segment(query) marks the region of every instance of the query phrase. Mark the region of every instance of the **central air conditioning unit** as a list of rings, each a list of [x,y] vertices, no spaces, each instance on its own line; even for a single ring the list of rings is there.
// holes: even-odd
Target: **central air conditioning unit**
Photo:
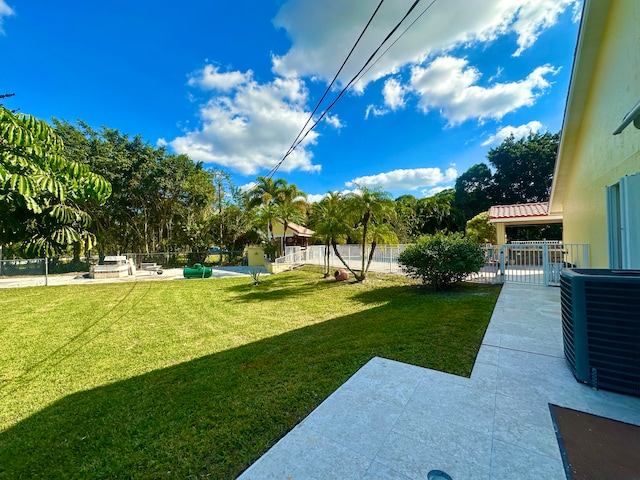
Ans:
[[[640,396],[640,270],[570,269],[564,269],[560,276],[563,338],[565,357],[576,379],[594,387],[633,395]]]

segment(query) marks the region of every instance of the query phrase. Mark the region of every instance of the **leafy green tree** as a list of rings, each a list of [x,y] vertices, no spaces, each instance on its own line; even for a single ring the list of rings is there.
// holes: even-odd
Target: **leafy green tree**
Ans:
[[[53,256],[67,250],[71,245],[78,244],[88,250],[93,247],[96,238],[88,229],[92,219],[86,208],[87,202],[92,201],[99,205],[105,202],[111,193],[111,186],[107,180],[91,171],[86,165],[66,159],[62,138],[45,122],[29,115],[13,113],[0,105],[0,243],[12,243],[21,242],[25,252],[36,255]]]
[[[207,170],[211,176],[215,189],[215,201],[216,217],[214,222],[217,235],[217,243],[220,247],[219,260],[221,264],[223,260],[223,252],[222,248],[228,241],[227,230],[231,227],[230,222],[232,216],[235,220],[236,216],[227,215],[231,213],[230,209],[234,196],[236,190],[229,172],[216,168]]]
[[[396,217],[393,223],[396,235],[400,243],[410,243],[419,235],[418,224],[417,205],[418,201],[413,195],[403,195],[396,198],[395,203]]]
[[[481,244],[485,243],[496,244],[497,240],[496,226],[489,222],[489,216],[487,211],[480,213],[467,222],[466,226],[465,235],[469,239]]]
[[[432,234],[442,230],[453,232],[464,229],[464,215],[456,208],[454,199],[455,191],[452,189],[447,189],[431,197],[421,199],[417,202],[416,209],[416,214],[418,222],[418,226],[420,234]]]
[[[492,181],[492,193],[491,197],[496,204],[513,204],[537,202],[547,202],[549,198],[555,163],[559,145],[559,133],[553,134],[547,132],[543,134],[537,133],[531,133],[526,137],[516,141],[513,135],[506,139],[497,147],[490,150],[487,155],[488,160],[495,170]]]
[[[493,203],[492,197],[493,185],[493,174],[487,165],[482,162],[471,167],[456,179],[455,188],[455,205],[463,214],[465,218],[469,219],[481,212],[486,211],[490,208]]]
[[[69,157],[79,163],[86,163],[94,171],[102,175],[111,183],[113,192],[108,201],[103,205],[91,205],[91,212],[96,221],[94,231],[98,240],[98,248],[101,254],[126,251],[148,252],[154,250],[158,244],[156,223],[166,207],[166,202],[173,202],[172,196],[176,191],[158,183],[158,165],[164,152],[145,143],[140,136],[132,138],[116,130],[103,127],[98,132],[82,121],[78,121],[79,128],[67,123],[53,119],[57,130],[69,147]],[[179,178],[186,178],[185,174],[172,173]],[[171,172],[172,168],[168,166],[160,171]],[[166,217],[166,223],[171,225],[173,220]]]
[[[205,171],[202,163],[195,163],[185,155],[168,154],[165,149],[149,145],[139,136],[130,137],[114,129],[103,127],[96,131],[80,120],[77,126],[55,120],[56,127],[68,148],[69,156],[78,162],[88,164],[91,169],[105,176],[113,185],[113,193],[105,205],[91,205],[91,212],[96,220],[93,226],[100,252],[117,252],[126,251],[145,252],[181,249],[191,249],[202,254],[210,244],[215,243],[214,231],[220,241],[220,233],[224,233],[226,222],[220,218],[220,207],[223,218],[228,205],[227,194],[231,189],[224,181],[224,171]],[[216,189],[221,182],[224,188]],[[214,210],[214,202],[219,209]]]
[[[354,221],[354,226],[363,228],[359,236],[361,240],[361,267],[360,274],[355,276],[358,281],[366,281],[367,267],[371,264],[366,262],[367,257],[367,242],[369,238],[369,232],[370,224],[381,224],[395,219],[395,205],[389,194],[379,189],[373,189],[363,186],[358,186],[359,193],[348,194],[348,211]],[[369,248],[376,249],[373,245]]]
[[[214,205],[216,190],[212,182],[212,173],[202,169],[202,164],[198,163],[189,174],[185,187],[185,199],[186,221],[183,228],[188,240],[187,244],[195,255],[193,260],[200,263],[204,262],[208,254],[209,246],[214,242],[215,234],[213,227],[215,216],[215,209]]]

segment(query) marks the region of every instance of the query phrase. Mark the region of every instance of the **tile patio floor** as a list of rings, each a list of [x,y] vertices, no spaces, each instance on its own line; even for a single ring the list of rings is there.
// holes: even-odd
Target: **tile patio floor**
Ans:
[[[566,478],[549,410],[549,403],[584,411],[640,425],[640,398],[594,390],[575,381],[563,358],[559,294],[559,288],[506,284],[503,288],[486,333],[470,379],[380,358],[373,358],[296,427],[238,478],[242,480],[280,479],[285,480],[424,480],[432,469],[444,470],[455,480],[549,480]]]

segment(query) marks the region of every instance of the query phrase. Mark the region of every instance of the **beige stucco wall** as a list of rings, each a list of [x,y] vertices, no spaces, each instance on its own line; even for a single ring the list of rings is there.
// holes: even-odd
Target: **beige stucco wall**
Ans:
[[[284,227],[281,223],[277,222],[274,222],[272,226],[273,228],[273,235],[276,237],[282,237],[283,233]],[[294,235],[294,232],[289,228],[287,228],[287,236],[290,237]]]
[[[264,250],[261,246],[250,246],[246,248],[247,256],[247,266],[265,266]]]
[[[570,166],[562,200],[562,207],[564,219],[564,232],[563,239],[565,243],[588,243],[590,247],[590,266],[594,268],[608,268],[606,204],[606,186],[616,183],[620,178],[640,171],[640,131],[630,124],[620,135],[612,135],[624,116],[640,99],[640,2],[636,0],[617,0],[612,2],[587,101],[581,125],[576,140],[576,148]]]

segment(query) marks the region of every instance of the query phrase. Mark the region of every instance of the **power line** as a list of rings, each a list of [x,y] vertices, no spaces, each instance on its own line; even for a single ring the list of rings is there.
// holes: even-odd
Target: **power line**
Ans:
[[[394,27],[371,55],[362,67],[342,90],[331,104],[325,110],[314,124],[296,144],[290,150],[288,154],[299,145],[313,128],[318,125],[320,121],[324,118],[329,111],[342,97],[355,82],[364,75],[363,72],[367,66],[373,59],[382,47],[411,13],[420,1],[421,0],[416,0],[404,16]],[[389,49],[390,47],[375,61],[377,62]],[[280,161],[279,166],[284,159]],[[432,4],[436,1],[433,0]]]
[[[393,41],[391,45],[385,49],[379,57],[362,73],[361,78],[368,73],[389,50],[393,47],[416,22],[433,6],[437,0],[433,0],[416,18],[412,23],[408,25],[406,29]]]
[[[293,146],[298,140],[324,100],[334,84],[357,46],[376,15],[383,4],[384,0],[381,0],[354,44],[350,51],[332,80],[328,86],[304,125],[298,134],[292,145]]]
[[[390,46],[385,49],[379,57],[372,63],[373,60],[383,46],[395,33],[400,26],[413,11],[421,0],[415,0],[409,9],[403,17],[393,28],[370,56],[362,67],[352,78],[344,88],[340,92],[336,98],[324,111],[308,130],[307,130],[301,138],[300,136],[310,121],[309,119],[288,150],[281,160],[272,168],[266,176],[271,178],[276,172],[285,160],[319,123],[352,86],[357,81],[363,77],[399,40],[433,5],[438,0],[433,0],[418,16],[394,41]],[[316,112],[320,104],[325,97],[330,87],[329,87],[316,107],[311,116]],[[369,25],[380,7],[382,3],[382,1],[370,19],[365,30]],[[338,71],[331,84],[332,86],[339,73]],[[355,44],[349,54],[350,56],[355,48]],[[365,31],[363,31],[358,40],[359,41]],[[344,62],[343,64],[340,70],[344,67]]]
[[[324,93],[302,128],[283,157],[268,173],[266,177],[271,178],[283,162],[293,151],[299,143],[300,138],[309,123],[317,111],[339,76],[346,64],[368,28],[384,2],[384,0],[381,0],[373,13],[343,62],[338,71],[326,89]]]

